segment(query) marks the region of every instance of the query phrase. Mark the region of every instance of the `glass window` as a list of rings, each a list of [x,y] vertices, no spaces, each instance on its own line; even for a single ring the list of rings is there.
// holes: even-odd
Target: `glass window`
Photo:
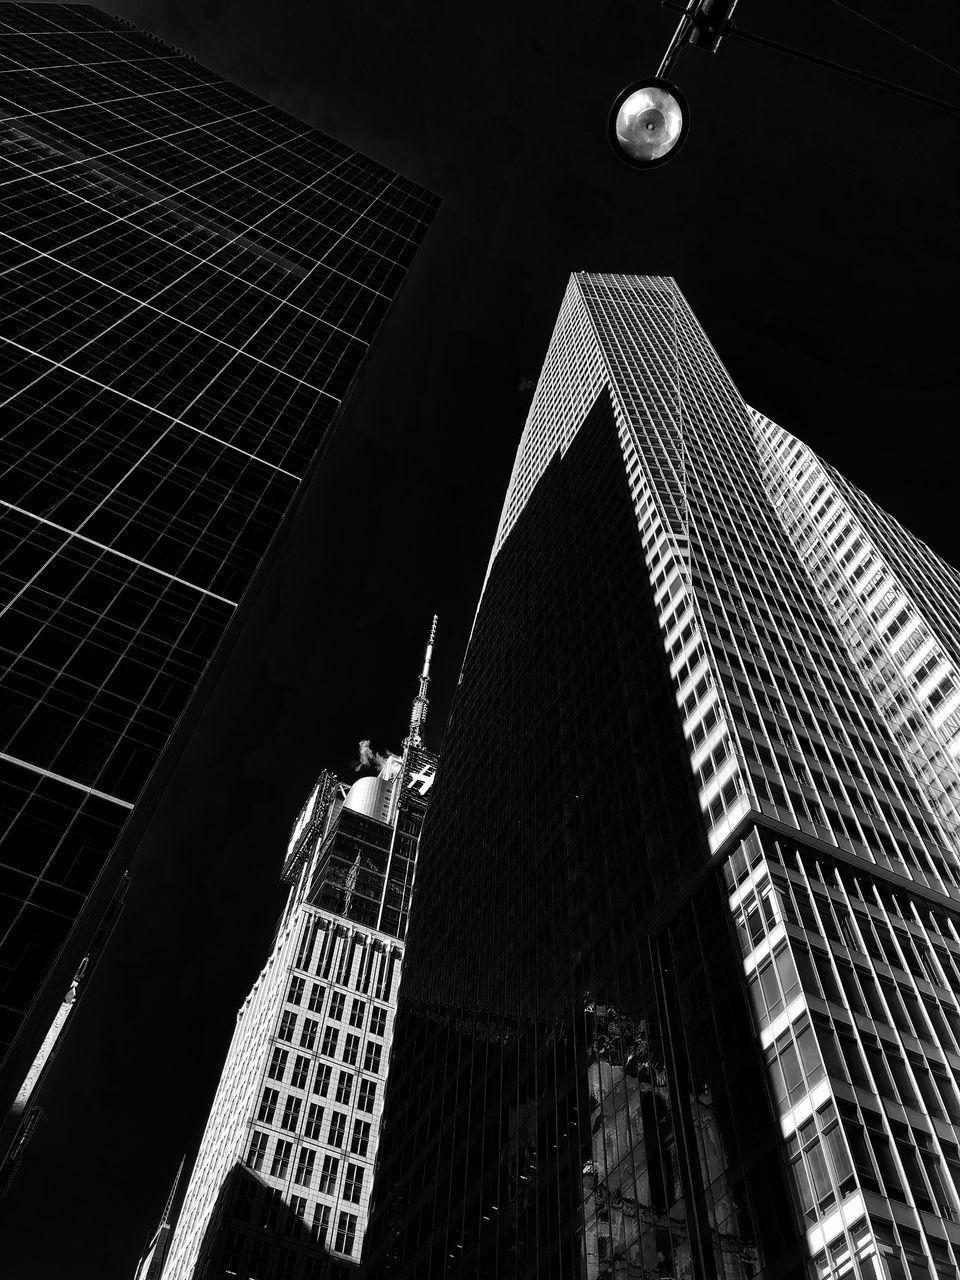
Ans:
[[[319,1140],[321,1135],[321,1130],[324,1112],[323,1107],[316,1103],[312,1103],[308,1105],[307,1117],[304,1129],[304,1136],[310,1139]]]
[[[263,1090],[256,1118],[262,1123],[272,1124],[279,1096],[278,1090],[267,1087]]]
[[[278,1138],[270,1171],[272,1177],[285,1178],[287,1174],[292,1146],[290,1141]]]
[[[291,1076],[291,1086],[295,1088],[301,1089],[305,1088],[310,1065],[310,1058],[304,1055],[296,1055],[294,1066]]]
[[[340,1212],[334,1247],[337,1252],[348,1255],[352,1254],[355,1242],[357,1219],[357,1215],[345,1212]]]
[[[316,1154],[315,1149],[303,1147],[299,1152],[294,1180],[298,1185],[309,1187],[313,1173]]]
[[[281,1127],[291,1132],[295,1132],[299,1122],[300,1113],[302,1105],[302,1100],[294,1095],[290,1094],[286,1097],[283,1115],[281,1121]]]
[[[359,1203],[361,1199],[364,1173],[362,1166],[349,1162],[346,1167],[343,1196],[346,1201],[353,1203]]]
[[[328,1144],[335,1147],[340,1147],[343,1145],[346,1122],[346,1115],[341,1112],[333,1112],[331,1116],[330,1126],[328,1134]]]

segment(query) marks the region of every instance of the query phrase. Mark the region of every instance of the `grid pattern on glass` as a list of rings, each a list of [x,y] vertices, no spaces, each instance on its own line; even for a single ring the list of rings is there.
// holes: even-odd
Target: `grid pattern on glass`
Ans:
[[[9,780],[3,805],[0,1046],[8,1047],[146,780],[243,595],[399,285],[439,203],[429,192],[225,81],[163,43],[89,6],[1,4],[0,261],[5,301],[0,372],[4,462],[0,472],[0,664],[4,689],[0,757]]]

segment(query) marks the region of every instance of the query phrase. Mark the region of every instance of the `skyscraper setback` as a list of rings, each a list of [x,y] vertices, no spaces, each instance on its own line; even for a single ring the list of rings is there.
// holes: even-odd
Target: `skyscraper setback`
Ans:
[[[960,1260],[960,851],[957,822],[960,740],[960,576],[798,440],[745,404],[675,284],[669,279],[579,273],[571,278],[524,430],[444,744],[444,761],[421,847],[364,1271],[371,1278],[667,1277],[700,1280],[956,1277]]]
[[[112,922],[131,852],[172,763],[172,753],[143,790],[178,723],[181,743],[201,704],[191,698],[252,582],[322,445],[439,203],[430,193],[219,77],[163,43],[90,6],[0,4],[5,328],[0,370],[4,444],[0,488],[3,685],[0,742],[3,799],[0,856],[0,1117],[14,1110],[0,1136],[0,1158],[20,1121],[29,1121],[37,1082]]]
[[[210,1280],[224,1275],[291,1280],[328,1280],[355,1273],[364,1240],[383,1104],[383,1095],[419,839],[438,761],[423,745],[430,663],[437,619],[433,621],[410,724],[401,755],[367,756],[380,770],[346,785],[330,772],[323,772],[292,830],[282,874],[291,888],[270,956],[240,1014],[163,1271],[164,1280]]]

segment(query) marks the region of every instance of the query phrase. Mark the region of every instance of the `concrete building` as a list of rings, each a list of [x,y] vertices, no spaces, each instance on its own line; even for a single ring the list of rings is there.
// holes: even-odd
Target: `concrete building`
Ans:
[[[282,873],[291,890],[270,957],[241,1010],[164,1269],[163,1280],[208,1280],[226,1275],[262,1280],[325,1280],[355,1271],[366,1228],[419,837],[436,769],[436,757],[422,746],[435,618],[403,753],[378,758],[379,771],[347,784],[328,771],[321,775],[293,829]]]

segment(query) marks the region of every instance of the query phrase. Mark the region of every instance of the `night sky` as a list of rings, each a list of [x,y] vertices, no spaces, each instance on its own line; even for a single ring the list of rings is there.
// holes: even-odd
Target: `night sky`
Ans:
[[[439,745],[518,439],[570,270],[673,274],[746,399],[813,447],[949,560],[960,564],[957,506],[957,268],[960,119],[729,37],[716,57],[687,50],[674,73],[693,110],[687,148],[667,167],[641,174],[617,163],[605,140],[607,105],[624,83],[654,72],[676,19],[651,0],[485,0],[352,0],[338,4],[301,0],[113,0],[112,7],[252,91],[437,192],[445,198],[322,469],[135,859],[127,905],[109,950],[84,996],[42,1099],[47,1116],[0,1211],[3,1280],[130,1280],[183,1152],[191,1165],[240,1004],[264,961],[285,892],[277,879],[289,830],[320,769],[349,773],[361,737],[395,750],[403,738],[430,616],[440,614],[427,743]],[[836,0],[742,0],[736,16],[745,28],[960,103],[960,78],[857,19]],[[960,65],[951,6],[928,0],[850,0],[885,26]],[[444,760],[445,769],[469,769],[469,759]]]

